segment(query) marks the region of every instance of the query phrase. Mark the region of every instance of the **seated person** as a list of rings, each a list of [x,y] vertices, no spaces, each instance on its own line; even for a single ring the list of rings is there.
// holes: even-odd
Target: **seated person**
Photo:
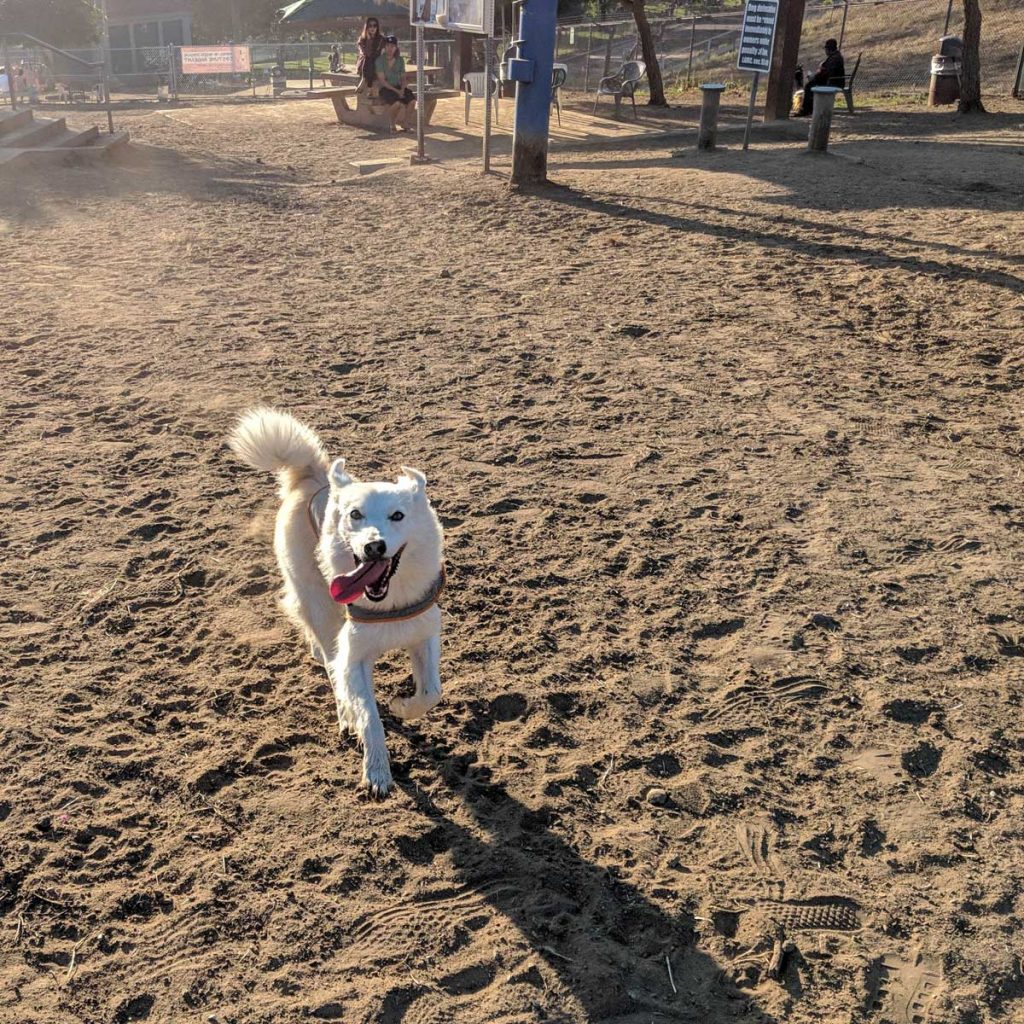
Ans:
[[[332,45],[331,47],[329,61],[329,69],[331,73],[337,73],[340,71],[342,64],[340,53],[337,45]]]
[[[845,79],[845,68],[844,61],[835,39],[830,39],[825,42],[825,49],[826,57],[814,75],[804,83],[803,101],[800,110],[796,116],[809,116],[813,108],[813,87],[818,86],[833,86],[842,89]]]
[[[357,41],[358,55],[356,70],[360,79],[357,87],[360,92],[371,91],[376,82],[376,63],[383,51],[383,39],[380,32],[379,21],[374,17],[368,17],[365,21],[363,29]]]
[[[415,107],[415,96],[406,85],[405,63],[399,52],[397,36],[389,35],[384,40],[384,52],[376,61],[376,71],[379,88],[378,97],[388,105],[393,127],[407,132],[409,119]]]

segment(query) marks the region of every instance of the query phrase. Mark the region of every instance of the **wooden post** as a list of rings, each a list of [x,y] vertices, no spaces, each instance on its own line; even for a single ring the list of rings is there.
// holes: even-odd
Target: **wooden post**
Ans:
[[[465,32],[455,31],[455,45],[453,55],[453,73],[454,79],[453,88],[460,91],[463,87],[463,76],[472,71],[472,46],[473,38],[471,34]]]
[[[717,135],[717,120],[721,95],[726,86],[718,83],[708,83],[700,86],[702,93],[702,101],[697,144],[698,150],[715,150]]]
[[[695,15],[691,19],[691,30],[686,82],[686,87],[691,88],[693,81],[692,75],[693,55],[694,51],[696,26],[697,19]]]
[[[791,112],[794,78],[798,57],[805,6],[805,0],[780,0],[779,18],[771,68],[768,79],[766,97],[765,120],[787,119]]]
[[[584,92],[589,93],[589,83],[593,35],[593,23],[591,23],[588,33],[588,41],[585,74],[585,81]]]
[[[609,26],[609,30],[606,42],[606,49],[604,63],[604,68],[602,77],[608,77],[610,74],[612,47],[613,40],[616,33],[617,25],[613,24]]]
[[[815,86],[812,90],[814,96],[812,118],[809,133],[808,150],[814,152],[826,152],[828,144],[833,113],[835,97],[841,90],[835,87],[825,86]]]

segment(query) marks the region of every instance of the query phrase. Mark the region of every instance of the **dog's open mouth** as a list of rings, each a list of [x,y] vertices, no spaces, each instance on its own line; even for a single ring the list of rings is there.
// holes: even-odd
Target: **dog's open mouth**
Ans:
[[[330,592],[333,600],[342,604],[350,604],[364,596],[370,601],[379,602],[387,596],[390,581],[398,569],[403,547],[392,558],[373,561],[364,561],[353,555],[357,563],[356,569],[351,572],[334,578],[330,584]]]

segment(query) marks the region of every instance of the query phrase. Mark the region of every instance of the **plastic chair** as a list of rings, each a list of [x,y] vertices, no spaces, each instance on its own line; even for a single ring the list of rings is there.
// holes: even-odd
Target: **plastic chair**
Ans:
[[[844,76],[840,85],[845,100],[848,113],[854,114],[853,85],[861,62],[862,52],[858,55],[851,74]],[[838,83],[838,79],[834,80]]]
[[[485,72],[471,72],[463,75],[462,81],[465,87],[465,122],[468,126],[469,121],[470,105],[473,97],[485,97]],[[499,84],[497,76],[491,74],[490,91],[493,97],[495,124],[499,123]]]
[[[616,114],[619,113],[621,98],[626,97],[630,98],[633,106],[634,118],[638,119],[635,101],[635,91],[647,70],[644,61],[629,61],[624,63],[616,75],[605,77],[600,80],[594,104],[594,113],[596,113],[599,99],[603,95],[609,95],[615,97],[616,109]]]
[[[561,108],[560,89],[565,84],[567,76],[567,71],[563,68],[554,68],[552,72],[551,91],[551,103],[556,107],[558,124],[561,126]]]

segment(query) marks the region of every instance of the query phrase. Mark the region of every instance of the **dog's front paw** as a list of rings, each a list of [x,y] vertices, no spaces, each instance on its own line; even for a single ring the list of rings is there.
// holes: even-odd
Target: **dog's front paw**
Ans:
[[[421,717],[431,710],[439,702],[439,698],[435,699],[428,697],[416,697],[404,698],[396,697],[389,703],[389,709],[394,716],[402,720],[411,720]]]
[[[372,797],[379,799],[387,795],[394,785],[388,757],[386,751],[381,754],[365,755],[363,762],[363,785],[368,791]]]

